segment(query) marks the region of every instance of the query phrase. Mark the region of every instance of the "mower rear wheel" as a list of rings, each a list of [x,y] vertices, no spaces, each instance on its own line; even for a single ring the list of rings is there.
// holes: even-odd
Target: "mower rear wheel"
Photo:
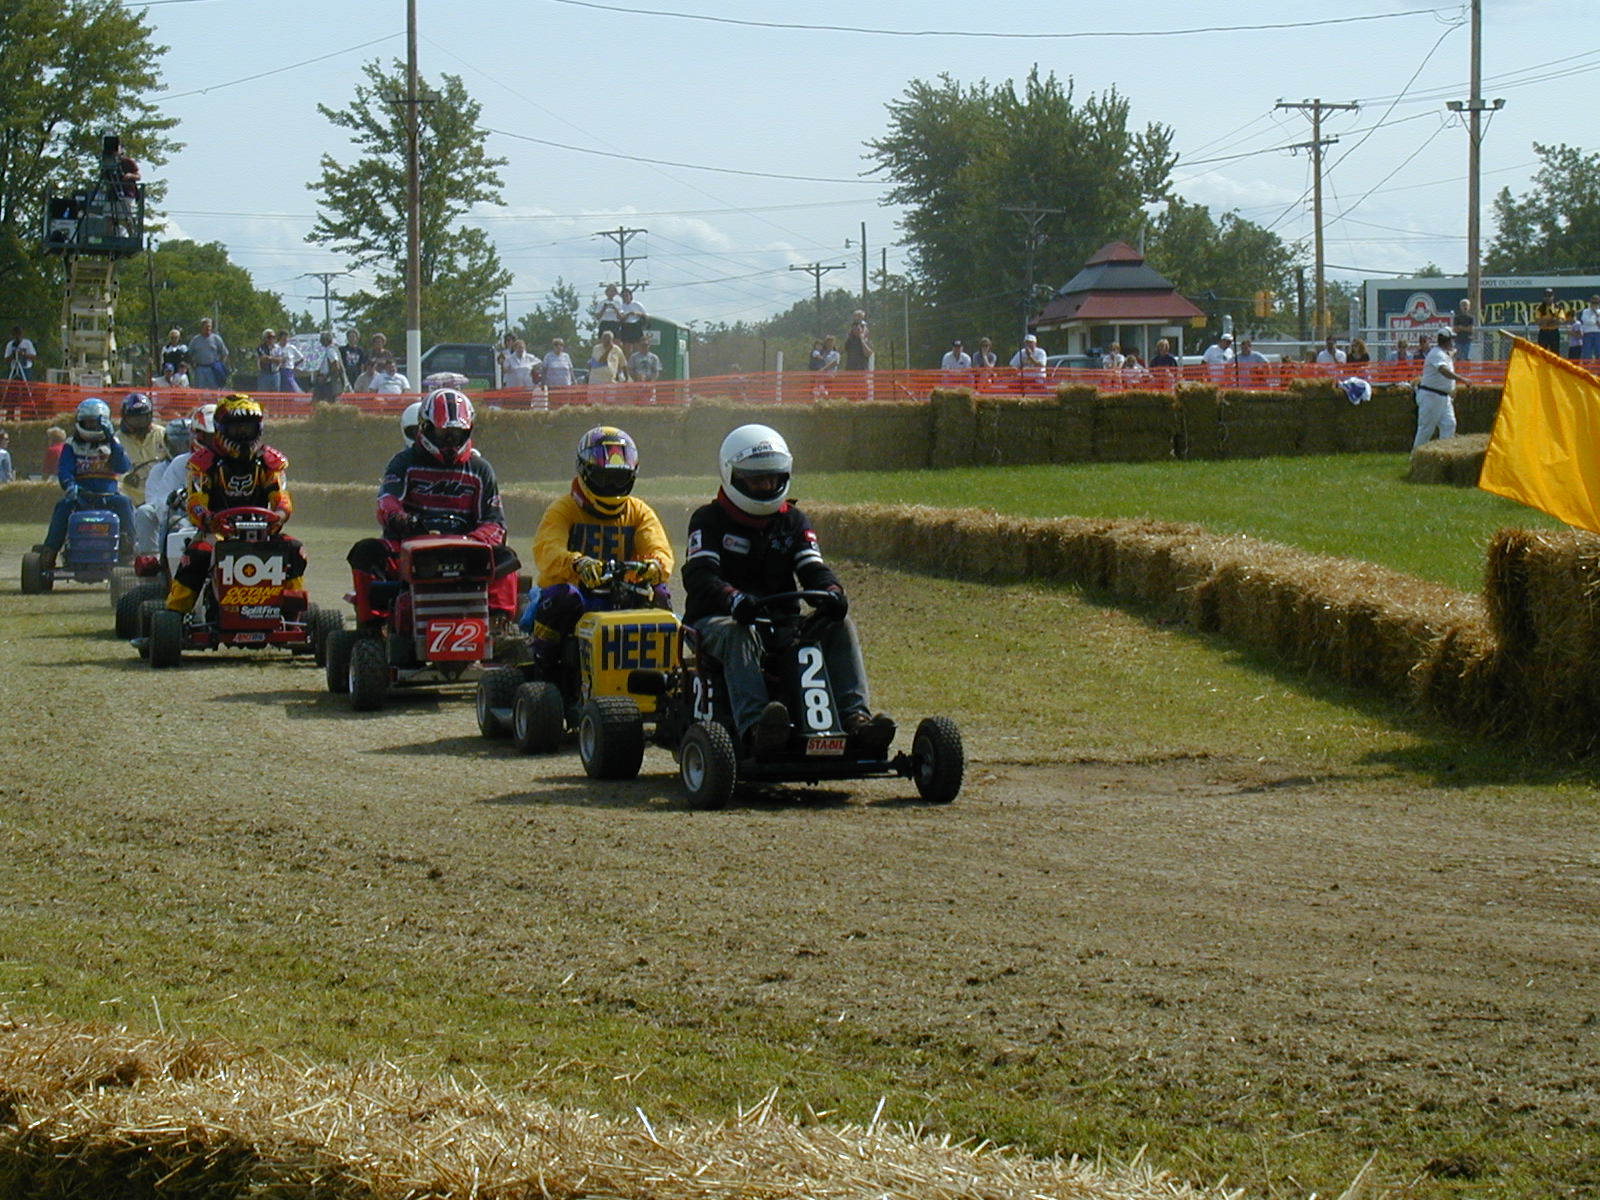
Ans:
[[[523,682],[516,690],[513,703],[512,736],[519,750],[525,753],[553,753],[560,747],[565,731],[565,705],[559,689],[547,681]]]
[[[347,676],[352,708],[358,711],[371,711],[382,707],[388,688],[389,672],[386,647],[381,639],[370,637],[360,637],[350,651]]]
[[[919,723],[913,740],[912,754],[916,764],[915,782],[920,796],[931,803],[944,804],[952,802],[960,791],[964,774],[964,750],[959,730],[954,721],[944,717],[928,717]]]
[[[690,727],[679,746],[679,772],[686,791],[689,808],[699,810],[723,809],[732,797],[737,780],[737,753],[731,736],[725,726],[716,721],[699,721]]]
[[[352,651],[356,642],[364,636],[358,631],[341,628],[329,634],[324,645],[323,663],[328,691],[333,694],[347,694],[349,690],[349,671]]]
[[[115,628],[116,636],[123,639],[131,639],[140,635],[140,610],[146,602],[161,600],[165,593],[159,584],[141,584],[123,592],[117,601],[115,611]]]
[[[30,551],[23,555],[21,563],[21,591],[25,594],[35,594],[52,591],[53,581],[44,571],[42,554],[37,551]]]
[[[344,618],[342,613],[335,610],[325,609],[312,605],[307,611],[307,628],[310,648],[317,666],[326,667],[328,641],[333,633],[344,629]]]
[[[123,595],[139,586],[140,578],[133,567],[125,566],[114,567],[109,577],[108,593],[110,606],[115,609]]]
[[[488,670],[479,679],[475,695],[475,711],[480,734],[487,739],[502,739],[511,734],[511,722],[497,714],[496,710],[514,709],[517,690],[524,680],[523,672],[515,668],[503,667]]]
[[[594,779],[618,780],[636,778],[641,767],[645,744],[643,720],[637,705],[631,698],[618,696],[600,696],[591,698],[581,709],[578,726],[579,752],[587,774]]]

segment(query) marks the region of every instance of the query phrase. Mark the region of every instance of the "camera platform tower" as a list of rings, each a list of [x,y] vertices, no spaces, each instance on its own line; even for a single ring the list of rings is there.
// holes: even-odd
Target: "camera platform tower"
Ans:
[[[116,262],[144,250],[144,185],[138,182],[138,166],[123,154],[117,135],[103,136],[100,172],[95,182],[67,193],[50,192],[46,201],[42,233],[43,249],[64,259],[67,275],[61,323],[64,368],[48,372],[50,381],[99,388],[110,384],[115,351],[114,319],[117,295]]]

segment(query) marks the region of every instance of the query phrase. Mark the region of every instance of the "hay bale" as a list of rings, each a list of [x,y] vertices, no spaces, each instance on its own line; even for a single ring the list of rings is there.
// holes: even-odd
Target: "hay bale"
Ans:
[[[1463,487],[1476,487],[1489,442],[1489,434],[1469,434],[1431,441],[1412,452],[1406,477],[1407,482],[1427,484],[1446,484]]]
[[[220,1043],[138,1036],[124,1030],[0,1019],[0,1091],[11,1098],[0,1133],[0,1194],[65,1197],[159,1195],[169,1200],[207,1200],[220,1195],[318,1197],[322,1200],[400,1200],[407,1197],[615,1197],[621,1200],[823,1200],[856,1196],[915,1196],[929,1200],[1019,1200],[1068,1195],[1090,1200],[1147,1200],[1232,1195],[1221,1188],[1201,1192],[1141,1162],[1118,1168],[1071,1159],[1030,1157],[982,1143],[954,1143],[873,1118],[866,1126],[793,1120],[779,1112],[777,1089],[725,1122],[654,1122],[640,1109],[628,1122],[496,1095],[485,1087],[416,1079],[385,1063],[343,1068],[242,1053]],[[103,1063],[137,1064],[106,1087]]]

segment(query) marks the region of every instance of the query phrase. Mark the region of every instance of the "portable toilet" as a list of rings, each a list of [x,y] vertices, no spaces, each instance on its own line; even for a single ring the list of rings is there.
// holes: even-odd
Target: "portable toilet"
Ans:
[[[667,319],[652,316],[645,319],[646,333],[653,349],[662,362],[662,379],[683,380],[688,379],[689,363],[689,329]]]

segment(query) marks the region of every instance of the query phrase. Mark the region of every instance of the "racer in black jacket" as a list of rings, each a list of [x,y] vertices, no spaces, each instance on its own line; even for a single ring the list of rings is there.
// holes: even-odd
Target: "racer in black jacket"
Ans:
[[[832,620],[821,629],[820,640],[846,730],[863,749],[883,749],[892,742],[896,728],[890,717],[870,712],[865,668],[842,584],[823,559],[810,520],[786,499],[793,461],[783,437],[765,425],[744,425],[727,435],[719,454],[722,485],[714,501],[692,514],[682,578],[687,597],[684,620],[698,631],[702,649],[721,662],[738,733],[755,752],[782,747],[791,731],[790,715],[782,701],[769,699],[760,665],[761,646],[753,630],[757,597],[801,588],[831,593],[828,601],[817,605],[818,612]]]

